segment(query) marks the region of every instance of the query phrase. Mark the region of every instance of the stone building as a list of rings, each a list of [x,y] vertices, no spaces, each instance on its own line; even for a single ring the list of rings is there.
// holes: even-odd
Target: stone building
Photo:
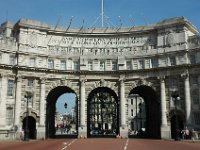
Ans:
[[[177,17],[164,20],[152,25],[140,26],[125,28],[68,28],[51,26],[47,24],[37,21],[25,19],[21,19],[15,24],[8,22],[1,24],[0,31],[0,139],[19,138],[21,129],[29,129],[29,138],[55,138],[55,104],[59,96],[65,93],[72,93],[76,94],[76,126],[77,132],[76,137],[84,136],[89,137],[93,137],[93,131],[97,131],[96,136],[112,135],[113,136],[120,135],[124,137],[128,137],[128,131],[143,128],[145,137],[154,138],[170,139],[176,137],[176,131],[180,131],[186,127],[190,129],[200,130],[200,101],[199,97],[200,93],[200,38],[197,30],[188,20],[183,17]],[[134,123],[140,115],[140,123]],[[137,96],[140,103],[136,102]]]

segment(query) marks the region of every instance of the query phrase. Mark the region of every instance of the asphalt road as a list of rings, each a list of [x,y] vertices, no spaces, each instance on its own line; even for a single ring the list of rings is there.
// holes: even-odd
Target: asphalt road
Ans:
[[[200,150],[200,142],[196,142],[194,143],[190,141],[170,141],[166,140],[166,141],[162,140],[132,139],[105,139],[107,138],[102,139],[98,138],[100,139],[66,139],[54,140],[32,141],[27,141],[29,142],[21,141],[1,141],[0,144],[0,150]]]

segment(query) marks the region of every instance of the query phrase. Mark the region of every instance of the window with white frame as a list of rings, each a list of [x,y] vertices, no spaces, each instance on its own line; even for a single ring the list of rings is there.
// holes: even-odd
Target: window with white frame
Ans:
[[[30,68],[31,67],[35,67],[35,58],[30,58],[29,63]]]
[[[93,62],[92,61],[88,61],[88,69],[89,71],[93,70]]]
[[[169,57],[169,65],[171,66],[175,66],[176,64],[176,58],[174,56],[170,56],[172,57]]]
[[[79,70],[79,62],[78,61],[74,61],[73,60],[74,70]]]
[[[51,59],[49,59],[48,62],[48,69],[53,69],[54,67],[54,61]]]
[[[137,69],[144,69],[145,67],[144,60],[139,60],[139,65],[138,66],[139,68]]]
[[[133,105],[133,99],[131,99],[131,105]]]
[[[9,59],[9,64],[12,65],[16,65],[16,57],[13,55],[11,55]]]
[[[27,82],[27,87],[32,89],[34,86],[34,80],[32,79],[28,79]]]
[[[200,125],[200,112],[195,112],[193,113],[194,119],[195,126],[196,125]]]
[[[100,61],[100,71],[105,71],[105,62],[104,61]]]
[[[192,54],[189,56],[190,64],[196,64],[196,56],[193,54]]]
[[[7,107],[6,110],[6,125],[12,125],[14,117],[13,116],[13,107]]]
[[[14,92],[14,80],[8,80],[7,94],[7,96],[13,96]]]
[[[131,116],[135,115],[134,114],[133,109],[131,109]]]
[[[157,68],[158,66],[158,58],[151,58],[151,67],[153,68]]]
[[[132,67],[131,60],[127,60],[126,63],[126,69],[128,70],[132,70]]]
[[[117,70],[117,61],[114,61],[113,59],[112,64],[112,70]]]
[[[60,69],[62,70],[66,70],[66,61],[65,60],[61,60],[60,65]]]

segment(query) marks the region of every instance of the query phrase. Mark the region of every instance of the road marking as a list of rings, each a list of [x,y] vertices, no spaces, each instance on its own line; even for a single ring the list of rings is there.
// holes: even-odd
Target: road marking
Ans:
[[[62,144],[66,145],[60,150],[65,150],[66,149],[76,141],[78,139],[75,139],[73,140],[69,143],[65,142]]]
[[[127,150],[129,139],[128,140],[127,138],[126,143],[123,150]]]

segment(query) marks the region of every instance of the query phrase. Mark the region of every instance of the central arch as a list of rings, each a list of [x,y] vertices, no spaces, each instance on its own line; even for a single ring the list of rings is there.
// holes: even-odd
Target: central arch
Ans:
[[[147,138],[152,138],[159,139],[160,137],[160,126],[161,118],[160,113],[161,115],[160,103],[158,97],[156,93],[151,87],[145,85],[141,85],[132,89],[129,95],[137,95],[143,99],[143,104],[142,104],[145,108],[145,121],[143,120],[144,123],[143,127],[140,128],[144,128],[139,130],[139,133],[142,132],[142,137]]]
[[[71,137],[75,137],[75,139],[78,135],[78,101],[76,96],[75,101],[74,112],[73,116],[69,114],[62,114],[61,117],[61,123],[62,124],[58,125],[55,120],[56,116],[56,103],[59,97],[64,94],[67,93],[72,93],[76,95],[76,93],[70,88],[66,86],[60,86],[56,87],[50,91],[47,97],[46,112],[46,137],[49,138],[60,138]],[[72,126],[71,121],[73,120],[73,126],[76,126],[74,127],[73,135],[72,132],[69,132],[71,134],[64,134],[66,130],[67,132],[72,128]],[[59,128],[61,134],[57,135],[56,133]],[[66,99],[66,102],[64,106],[62,106],[67,108],[67,104],[68,102]]]
[[[119,132],[119,107],[118,98],[115,92],[109,88],[105,87],[98,87],[91,92],[88,97],[87,109],[87,116],[88,116],[87,120],[88,120],[87,125],[88,133],[87,131],[87,136],[90,137],[115,137]]]

